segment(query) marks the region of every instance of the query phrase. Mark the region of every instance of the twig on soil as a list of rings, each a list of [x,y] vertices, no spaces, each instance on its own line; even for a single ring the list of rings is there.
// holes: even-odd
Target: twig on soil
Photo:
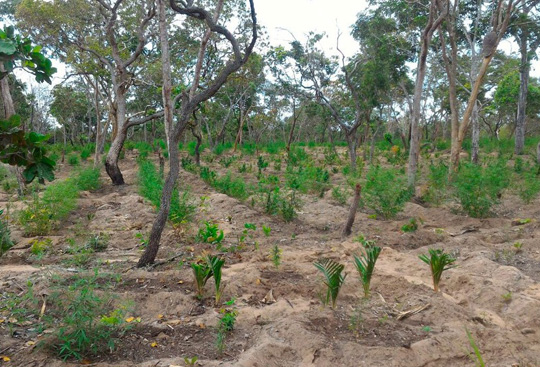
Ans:
[[[422,306],[418,306],[417,308],[413,309],[403,312],[398,312],[399,316],[398,314],[397,320],[401,320],[408,317],[418,313],[430,307],[431,306],[429,303]]]
[[[291,307],[292,308],[294,308],[293,304],[287,299],[285,299],[287,302]]]

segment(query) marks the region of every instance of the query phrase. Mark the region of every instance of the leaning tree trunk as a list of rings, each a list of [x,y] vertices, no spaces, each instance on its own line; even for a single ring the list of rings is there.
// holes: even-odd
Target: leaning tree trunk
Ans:
[[[361,188],[360,184],[356,184],[355,190],[355,194],[349,211],[349,215],[345,226],[342,233],[343,236],[349,236],[352,232],[352,227],[354,223],[356,214],[360,200]]]
[[[142,267],[153,263],[157,254],[162,233],[167,221],[170,209],[170,202],[179,173],[179,164],[178,139],[173,139],[169,154],[169,163],[170,169],[164,184],[161,198],[160,207],[156,218],[153,224],[147,248],[139,260],[137,267]]]
[[[168,38],[168,26],[166,16],[165,0],[158,0],[159,26],[159,34],[161,49],[162,73],[163,80],[162,85],[162,96],[164,108],[164,120],[166,140],[168,149],[170,154],[171,147],[169,146],[170,140],[170,136],[173,123],[173,112],[172,89],[172,82],[171,71],[170,56]]]

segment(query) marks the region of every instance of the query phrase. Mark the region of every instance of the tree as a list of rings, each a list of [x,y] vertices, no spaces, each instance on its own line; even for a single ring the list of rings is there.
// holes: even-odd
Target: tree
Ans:
[[[49,137],[33,132],[27,133],[21,126],[21,118],[16,113],[8,82],[8,77],[15,68],[21,68],[33,74],[38,82],[51,82],[51,76],[57,71],[52,66],[52,62],[41,53],[41,46],[32,46],[31,40],[16,34],[13,27],[9,26],[0,31],[0,92],[2,100],[3,113],[0,117],[0,161],[10,165],[26,167],[22,174],[26,182],[30,182],[37,178],[41,182],[54,179],[53,171],[55,166],[55,162],[46,157],[44,143]]]
[[[221,0],[218,3],[217,9],[213,14],[206,9],[192,5],[193,1],[180,1],[170,0],[170,6],[177,13],[204,23],[208,29],[209,36],[222,37],[228,46],[229,54],[227,63],[217,71],[212,80],[205,80],[204,84],[200,84],[201,78],[202,65],[206,51],[206,42],[201,42],[200,49],[193,73],[193,82],[191,86],[180,93],[178,99],[181,105],[177,112],[177,122],[171,132],[169,146],[173,147],[169,159],[170,169],[163,186],[160,208],[152,227],[147,248],[136,266],[142,267],[153,263],[157,254],[161,237],[170,209],[170,202],[179,173],[179,156],[177,147],[180,139],[198,105],[214,96],[217,92],[227,81],[228,77],[239,70],[247,61],[253,50],[257,37],[257,24],[253,0],[249,0],[249,14],[250,22],[246,22],[250,29],[251,38],[247,41],[242,54],[239,38],[224,26],[218,23]]]

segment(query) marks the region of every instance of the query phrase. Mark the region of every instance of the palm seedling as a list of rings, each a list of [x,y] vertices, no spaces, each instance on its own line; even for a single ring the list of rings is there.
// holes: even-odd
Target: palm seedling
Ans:
[[[360,280],[362,283],[364,291],[364,297],[367,298],[369,297],[370,289],[370,284],[376,261],[381,251],[381,248],[377,246],[365,246],[365,252],[362,256],[353,255],[355,265],[360,277]]]
[[[315,267],[322,272],[326,279],[325,279],[324,283],[327,287],[327,292],[326,299],[323,301],[326,306],[331,299],[332,302],[332,308],[335,308],[338,295],[340,289],[343,284],[347,274],[342,274],[343,268],[344,270],[344,265],[338,263],[330,259],[322,259],[314,263]]]
[[[420,259],[427,264],[430,265],[434,287],[434,291],[437,292],[439,291],[439,284],[443,271],[449,269],[455,266],[451,265],[457,260],[450,254],[446,253],[441,249],[428,249],[429,257],[425,254],[419,255]]]
[[[190,263],[195,277],[195,281],[197,289],[197,298],[202,299],[204,292],[204,287],[209,278],[212,277],[212,270],[208,263],[205,261],[198,260],[200,261]]]
[[[225,262],[223,258],[216,256],[208,255],[206,261],[207,259],[207,265],[211,270],[211,274],[214,278],[215,284],[215,301],[216,305],[219,303],[222,293],[224,287],[221,287],[221,282],[222,268]]]

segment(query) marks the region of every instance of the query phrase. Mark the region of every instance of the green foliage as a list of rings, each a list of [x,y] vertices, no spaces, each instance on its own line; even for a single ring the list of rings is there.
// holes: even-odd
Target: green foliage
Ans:
[[[48,136],[42,135],[34,132],[26,133],[21,127],[21,119],[19,115],[13,115],[7,120],[0,120],[0,162],[6,163],[13,166],[24,166],[23,176],[26,182],[30,184],[36,177],[41,184],[46,180],[51,181],[55,178],[53,172],[56,163],[46,156],[46,151],[45,146]]]
[[[7,219],[6,220],[4,215],[3,217],[4,210],[0,208],[0,257],[5,253],[12,247],[13,247],[14,243],[11,238],[11,233]]]
[[[269,163],[266,161],[265,160],[263,156],[258,156],[257,163],[259,177],[260,176],[262,175],[262,171],[268,167]]]
[[[470,163],[463,163],[460,168],[454,179],[453,184],[455,188],[455,195],[465,212],[473,217],[483,217],[488,216],[491,206],[498,202],[503,190],[509,185],[509,171],[502,160],[484,167]]]
[[[218,256],[207,255],[206,260],[211,270],[211,276],[213,276],[215,283],[215,304],[218,305],[220,301],[224,287],[221,286],[222,268],[226,260]]]
[[[332,198],[337,202],[342,205],[344,205],[347,203],[348,197],[346,189],[343,188],[339,186],[333,186],[331,194],[332,194]]]
[[[435,292],[439,291],[439,284],[442,276],[442,272],[455,266],[451,266],[457,260],[453,256],[445,252],[441,249],[428,249],[429,256],[425,254],[419,255],[420,260],[421,260],[430,266],[433,282]]]
[[[236,319],[238,315],[238,311],[234,308],[223,308],[219,310],[221,315],[217,330],[216,346],[220,354],[224,352],[225,346],[225,341],[228,334],[234,330]],[[235,301],[234,298],[226,303],[227,306],[233,306]]]
[[[54,304],[54,311],[60,319],[60,326],[55,333],[56,339],[55,348],[59,356],[64,359],[73,358],[80,360],[89,355],[95,355],[107,350],[111,351],[115,349],[116,337],[121,337],[128,327],[124,320],[126,307],[114,308],[109,295],[96,292],[99,271],[95,270],[94,275],[90,277],[80,279],[66,289],[65,287],[56,293],[53,298]]]
[[[272,227],[268,226],[263,225],[262,228],[263,232],[266,237],[269,237],[271,232],[271,228]]]
[[[32,195],[32,200],[26,203],[28,205],[18,213],[18,220],[23,229],[24,236],[32,236],[47,235],[52,230],[53,226],[52,218],[53,214],[51,210],[43,201],[35,191]]]
[[[377,215],[381,216],[385,219],[389,219],[395,217],[398,213],[404,209],[405,203],[411,198],[411,193],[407,185],[405,177],[392,168],[387,169],[377,166],[372,166],[367,174],[366,181],[363,192],[363,203],[369,208],[375,211]]]
[[[270,254],[270,258],[276,269],[281,265],[282,251],[278,246],[276,243],[272,248]]]
[[[78,166],[80,163],[78,155],[72,154],[68,156],[68,164],[72,166]]]
[[[418,220],[414,217],[412,218],[410,218],[408,223],[402,226],[401,229],[402,232],[415,232],[418,228]]]
[[[195,283],[197,288],[197,298],[202,299],[204,295],[204,287],[206,283],[212,276],[212,271],[207,261],[200,259],[196,262],[192,262],[191,265],[195,279]]]
[[[224,234],[222,230],[220,230],[218,224],[211,223],[205,220],[204,227],[199,229],[198,235],[198,239],[203,242],[213,244],[220,244],[224,238]]]
[[[227,175],[217,177],[216,175],[212,185],[216,188],[216,190],[229,196],[242,200],[244,200],[250,196],[250,190],[243,179],[244,178],[239,177],[233,178],[231,173],[227,171]]]
[[[78,189],[76,182],[72,177],[47,186],[43,193],[43,201],[48,208],[49,208],[52,215],[51,220],[58,222],[66,219],[71,212],[77,207]]]
[[[246,154],[247,155],[254,155],[257,150],[257,148],[255,144],[253,143],[243,143],[241,147],[242,152]]]
[[[85,245],[85,249],[86,248],[94,252],[99,252],[103,251],[107,248],[109,243],[110,237],[108,234],[102,233],[98,233],[100,234],[95,234],[91,235]]]
[[[238,158],[235,156],[227,156],[229,157],[225,157],[219,160],[219,163],[225,167],[226,168],[227,168]]]
[[[433,204],[438,205],[442,204],[445,199],[447,194],[448,178],[448,166],[442,163],[437,164],[439,165],[430,164],[429,169],[430,170],[428,176],[427,189],[424,196],[424,200]]]
[[[93,145],[86,145],[81,151],[80,156],[83,161],[85,161],[91,156],[92,152]]]
[[[181,165],[183,169],[189,172],[195,172],[196,170],[196,165],[191,158],[187,157],[182,157],[181,160]]]
[[[43,238],[45,239],[36,239],[31,242],[30,253],[40,259],[44,256],[44,254],[50,250],[51,250],[52,246],[52,240],[48,238]]]
[[[93,168],[89,167],[91,168],[86,168],[80,171],[77,175],[75,179],[77,185],[80,190],[84,191],[93,190],[97,190],[101,187],[101,183],[99,179],[100,175],[100,168]]]
[[[360,280],[362,283],[364,291],[364,297],[368,299],[370,292],[370,284],[375,265],[378,257],[381,251],[381,248],[373,245],[370,241],[364,241],[364,254],[359,256],[353,255],[355,265],[360,277]]]
[[[230,142],[222,144],[222,143],[216,145],[213,151],[214,153],[214,154],[218,155],[218,156],[222,154],[227,150],[228,150],[232,148],[232,144]]]
[[[139,194],[149,200],[158,210],[161,204],[161,199],[163,187],[163,180],[153,163],[145,159],[139,161],[139,171],[138,176]],[[169,219],[174,223],[179,223],[191,221],[196,211],[196,206],[192,202],[188,191],[186,191],[179,193],[178,189],[174,189],[171,199],[169,215]]]
[[[342,274],[343,268],[344,270],[344,265],[338,263],[330,259],[322,259],[314,263],[314,265],[318,270],[322,272],[325,278],[324,284],[326,285],[327,289],[327,293],[325,298],[323,298],[323,302],[325,306],[331,301],[332,303],[332,308],[335,308],[338,295],[346,277],[346,274]]]
[[[535,170],[533,169],[522,172],[521,176],[521,180],[517,180],[517,188],[518,194],[524,203],[528,204],[532,202],[538,195],[540,191],[540,178]]]

